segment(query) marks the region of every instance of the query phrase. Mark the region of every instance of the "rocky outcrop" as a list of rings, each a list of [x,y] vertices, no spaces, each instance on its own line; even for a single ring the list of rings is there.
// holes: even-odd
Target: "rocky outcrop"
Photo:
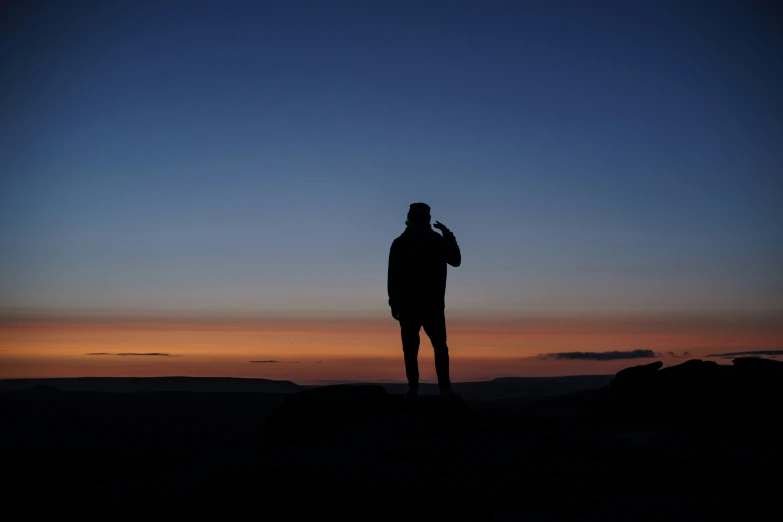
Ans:
[[[773,391],[780,392],[783,385],[783,362],[770,359],[766,359],[754,357],[747,357],[743,358],[734,358],[733,363],[737,383],[740,391]]]
[[[311,389],[287,396],[283,402],[270,416],[265,423],[264,439],[265,445],[275,445],[283,442],[304,441],[324,436],[333,423],[362,419],[382,409],[385,402],[387,393],[384,388],[378,385],[335,385]]]
[[[652,385],[658,371],[664,364],[660,361],[656,361],[649,364],[630,367],[618,372],[611,382],[611,386],[632,389]]]
[[[361,431],[374,422],[376,426],[386,421],[398,426],[410,426],[412,430],[432,432],[460,430],[469,425],[471,417],[469,409],[459,397],[444,400],[437,396],[424,396],[412,401],[406,401],[402,395],[389,394],[379,385],[335,385],[316,388],[289,395],[264,423],[264,446],[270,448],[287,443],[320,440],[342,433]]]
[[[693,359],[665,369],[660,362],[627,368],[618,373],[607,387],[532,403],[477,407],[476,417],[461,399],[441,400],[439,396],[424,396],[414,401],[406,401],[402,395],[389,393],[379,385],[340,385],[320,387],[288,395],[264,424],[264,448],[271,449],[287,443],[327,441],[372,441],[394,447],[402,438],[435,437],[458,434],[474,426],[491,431],[540,432],[598,423],[607,426],[630,425],[688,430],[725,430],[750,432],[755,436],[782,436],[777,420],[783,401],[783,362],[757,359],[735,359],[733,365],[721,365],[711,361]]]
[[[745,429],[761,431],[776,425],[772,411],[778,411],[783,405],[783,363],[774,360],[742,358],[734,360],[731,366],[695,359],[673,366],[661,369],[661,362],[628,368],[618,373],[607,391],[593,406],[593,419],[601,423],[620,424],[624,423],[665,425],[686,429]]]

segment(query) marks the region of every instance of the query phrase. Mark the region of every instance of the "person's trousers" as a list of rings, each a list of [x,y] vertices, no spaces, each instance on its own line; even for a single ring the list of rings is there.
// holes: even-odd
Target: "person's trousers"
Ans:
[[[410,387],[418,387],[419,382],[418,359],[420,340],[420,329],[423,327],[433,346],[436,372],[439,386],[442,391],[450,388],[449,361],[444,309],[431,311],[402,314],[400,320],[401,334],[407,380]]]

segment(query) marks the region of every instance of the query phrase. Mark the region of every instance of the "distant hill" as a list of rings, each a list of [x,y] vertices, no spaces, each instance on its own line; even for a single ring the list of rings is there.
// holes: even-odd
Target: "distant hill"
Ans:
[[[187,392],[218,393],[222,392],[291,393],[321,386],[302,386],[289,381],[279,381],[264,379],[208,377],[83,377],[79,378],[11,379],[0,380],[0,392],[21,391],[33,389],[70,392],[106,392],[110,393],[153,392]],[[512,398],[538,398],[575,392],[607,386],[613,375],[589,375],[585,376],[551,377],[516,377],[500,378],[489,381],[456,383],[455,390],[467,400],[492,400]],[[383,387],[390,393],[404,393],[408,385],[401,383],[383,383]],[[438,389],[436,384],[421,384],[421,394],[436,394]]]
[[[141,392],[236,392],[285,393],[290,393],[302,390],[300,386],[290,381],[279,381],[264,379],[207,377],[82,377],[76,378],[12,379],[0,379],[0,392],[29,390],[35,387],[54,389],[67,392],[99,392],[118,393]]]

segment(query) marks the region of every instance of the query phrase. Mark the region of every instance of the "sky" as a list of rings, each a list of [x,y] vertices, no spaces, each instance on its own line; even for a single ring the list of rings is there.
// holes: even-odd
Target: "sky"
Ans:
[[[401,376],[397,326],[388,313],[385,279],[390,242],[402,232],[408,205],[421,200],[431,205],[433,217],[453,230],[462,250],[462,267],[449,269],[447,304],[452,350],[463,350],[464,378],[514,373],[596,373],[612,369],[603,361],[546,361],[536,356],[548,350],[634,350],[657,346],[653,335],[670,335],[659,353],[709,353],[717,346],[698,321],[736,325],[725,350],[781,347],[783,311],[783,17],[774,2],[443,1],[313,2],[99,2],[4,2],[0,46],[0,286],[0,377],[110,372],[209,372],[225,362],[224,374],[299,375],[277,363],[246,363],[249,358],[298,360],[304,381],[318,380],[320,359],[384,355],[388,370],[373,373],[367,361],[341,365],[340,379]],[[222,327],[210,327],[212,363],[182,363],[201,352],[142,320],[129,329],[114,322],[149,317],[171,321],[185,337],[221,320],[257,318],[256,325],[228,328],[261,336],[240,342]],[[567,321],[589,317],[640,325],[635,338],[595,344]],[[146,331],[159,332],[122,349],[128,352],[180,352],[175,364],[153,356],[97,364],[110,345]],[[529,317],[562,317],[563,326],[547,330],[551,347],[530,333]],[[269,340],[284,322],[289,336],[308,331],[308,349]],[[688,335],[708,335],[698,342],[657,317],[689,318]],[[320,325],[327,319],[352,339],[357,353],[343,347],[340,335]],[[480,326],[502,318],[514,334]],[[96,335],[87,351],[75,330]],[[501,362],[488,346],[505,343]]]

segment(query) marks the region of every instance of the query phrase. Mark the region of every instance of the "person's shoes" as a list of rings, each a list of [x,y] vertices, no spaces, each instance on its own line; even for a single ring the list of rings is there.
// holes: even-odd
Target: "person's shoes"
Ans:
[[[418,397],[418,387],[409,387],[409,388],[405,395],[405,399],[409,401],[414,400]]]

